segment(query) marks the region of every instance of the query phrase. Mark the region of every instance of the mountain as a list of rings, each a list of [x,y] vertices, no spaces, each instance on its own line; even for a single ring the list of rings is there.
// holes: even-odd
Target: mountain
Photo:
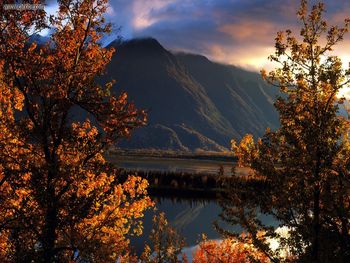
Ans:
[[[273,129],[278,126],[278,116],[273,106],[273,102],[277,93],[276,89],[266,85],[257,73],[249,72],[236,67],[212,62],[203,56],[183,53],[173,53],[165,49],[157,40],[151,38],[137,39],[124,42],[113,42],[109,45],[117,50],[107,68],[106,75],[101,78],[102,83],[116,78],[117,82],[114,88],[114,92],[118,93],[126,91],[137,106],[148,110],[149,121],[148,125],[137,130],[131,139],[121,143],[121,147],[185,150],[202,149],[206,150],[221,151],[229,147],[230,140],[234,138],[239,139],[246,133],[251,133],[257,136],[262,135],[267,126]]]
[[[127,91],[131,99],[140,107],[148,109],[149,113],[149,125],[136,131],[132,139],[121,144],[123,147],[186,150],[202,149],[219,151],[229,146],[231,138],[241,138],[247,131],[257,136],[262,134],[267,127],[275,128],[278,124],[278,118],[272,104],[276,93],[274,89],[266,85],[257,73],[249,72],[239,68],[212,62],[203,56],[183,53],[175,54],[163,48],[157,40],[149,38],[150,39],[136,39],[121,43],[117,42],[110,44],[117,50],[107,68],[107,74],[104,80],[117,79],[116,92]]]
[[[157,40],[150,38],[132,40],[123,42],[115,41],[109,45],[117,50],[107,68],[107,74],[98,80],[102,83],[116,78],[117,84],[114,88],[115,94],[127,90],[130,99],[134,101],[138,107],[148,109],[149,113],[149,124],[145,127],[137,129],[130,140],[121,142],[119,146],[131,148],[144,148],[167,149],[186,151],[199,149],[213,151],[222,151],[228,149],[231,138],[240,139],[245,133],[251,133],[257,136],[262,135],[267,127],[277,128],[279,124],[278,116],[273,106],[273,102],[278,91],[265,83],[257,73],[247,71],[237,67],[213,62],[201,55],[184,53],[176,53],[166,50]],[[48,41],[49,37],[36,34],[29,39],[29,43],[35,42],[41,46]],[[338,115],[349,117],[350,102],[346,101],[339,106]],[[78,118],[84,119],[88,116],[86,112],[76,109],[73,114]]]
[[[189,72],[205,89],[209,97],[218,108],[223,117],[228,121],[240,137],[248,132],[252,133],[256,135],[260,135],[265,131],[266,127],[272,127],[274,128],[278,126],[278,116],[273,105],[277,93],[277,89],[266,85],[259,74],[251,72],[235,67],[211,62],[206,57],[197,55],[179,53],[177,57],[187,68]]]

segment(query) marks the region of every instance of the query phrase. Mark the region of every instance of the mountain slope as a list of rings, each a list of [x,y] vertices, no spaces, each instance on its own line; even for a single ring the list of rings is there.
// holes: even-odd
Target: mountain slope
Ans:
[[[214,63],[202,56],[196,55],[179,53],[177,57],[181,63],[185,65],[189,72],[205,89],[209,96],[220,111],[224,118],[228,120],[237,133],[241,136],[248,132],[258,135],[262,133],[267,127],[276,128],[278,124],[278,117],[273,106],[274,98],[277,93],[277,89],[269,86],[262,81],[260,75],[231,66]]]
[[[277,115],[272,105],[276,91],[264,84],[258,74],[250,72],[231,66],[214,63],[202,56],[187,54],[174,54],[165,49],[154,39],[138,39],[120,43],[116,42],[109,44],[117,50],[107,68],[107,75],[103,77],[102,81],[116,79],[115,92],[127,91],[131,100],[139,107],[149,110],[149,125],[138,130],[130,141],[121,143],[124,147],[151,148],[190,149],[222,150],[229,146],[230,139],[239,137],[248,132],[261,136],[267,126],[274,128],[278,125]]]

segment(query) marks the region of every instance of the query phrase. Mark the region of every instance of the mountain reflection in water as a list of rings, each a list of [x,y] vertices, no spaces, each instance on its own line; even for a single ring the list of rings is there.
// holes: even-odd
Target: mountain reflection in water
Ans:
[[[212,200],[196,198],[188,199],[179,198],[175,192],[174,196],[160,197],[152,197],[156,204],[157,212],[164,212],[169,223],[185,238],[186,246],[190,247],[196,245],[201,238],[201,234],[205,233],[208,239],[220,239],[221,237],[214,227],[214,221],[218,221],[219,225],[235,232],[240,232],[243,230],[238,226],[230,226],[220,220],[219,215],[221,212],[221,208],[216,200]],[[212,174],[218,174],[221,166],[224,168],[224,174],[230,177],[234,163],[229,161],[206,160],[186,159],[146,157],[115,156],[112,161],[119,167],[127,170],[140,171],[153,171],[176,172]],[[152,228],[152,219],[155,213],[154,211],[147,211],[143,219],[144,231],[141,237],[132,238],[132,244],[138,253],[141,252],[145,244],[149,239],[149,235]],[[261,218],[265,224],[276,225],[273,219],[267,216],[262,215]],[[250,172],[245,168],[237,168],[237,174],[245,175]]]
[[[219,215],[221,212],[221,208],[216,201],[204,201],[184,199],[168,199],[163,198],[155,200],[158,213],[159,212],[164,212],[169,223],[185,238],[186,246],[195,246],[201,238],[201,234],[205,233],[208,239],[220,239],[221,237],[218,232],[214,229],[213,222],[216,221],[223,227],[235,232],[240,232],[243,230],[238,226],[229,226],[219,219]],[[144,244],[148,241],[148,237],[152,227],[152,218],[155,212],[151,211],[147,211],[144,218],[144,231],[142,236],[132,240],[132,244],[138,252],[142,251]],[[265,224],[276,225],[273,219],[268,216],[262,215],[261,218]]]

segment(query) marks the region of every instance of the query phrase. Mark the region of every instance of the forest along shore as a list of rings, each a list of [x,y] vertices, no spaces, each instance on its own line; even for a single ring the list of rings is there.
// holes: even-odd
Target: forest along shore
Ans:
[[[247,184],[255,184],[259,189],[262,182],[261,178],[254,177],[249,168],[237,168],[234,158],[226,154],[220,153],[207,155],[201,154],[183,154],[168,152],[162,154],[159,152],[143,153],[135,152],[111,153],[106,157],[120,169],[120,175],[121,180],[126,179],[128,175],[133,174],[137,175],[148,180],[149,184],[149,195],[157,197],[200,199],[214,200],[218,198],[229,189],[233,187],[243,187]]]

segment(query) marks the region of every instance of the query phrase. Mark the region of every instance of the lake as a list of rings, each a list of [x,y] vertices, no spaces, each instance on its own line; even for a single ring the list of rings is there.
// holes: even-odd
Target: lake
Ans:
[[[215,239],[220,238],[219,234],[214,230],[213,223],[217,219],[221,209],[214,201],[202,201],[204,202],[197,201],[181,200],[173,201],[169,199],[164,199],[162,200],[156,200],[156,205],[158,212],[164,212],[169,223],[185,238],[186,246],[194,246],[200,238],[201,234],[204,233],[211,239]],[[152,210],[145,213],[144,222],[144,232],[142,236],[133,240],[132,244],[134,245],[137,251],[139,251],[143,248],[144,244],[148,239],[149,234],[152,227],[152,220],[154,213]]]
[[[159,212],[164,212],[168,221],[185,239],[186,247],[191,247],[196,245],[201,239],[201,234],[205,233],[208,239],[220,239],[222,238],[213,226],[213,221],[218,221],[219,225],[224,228],[237,233],[242,232],[242,228],[238,226],[232,226],[227,224],[219,219],[219,215],[221,212],[221,208],[216,201],[196,201],[177,199],[176,200],[164,199],[160,200],[156,200],[156,206]],[[147,211],[143,220],[144,226],[143,236],[132,239],[132,244],[138,253],[142,252],[145,243],[149,240],[148,236],[152,228],[152,220],[154,213],[153,211]],[[266,224],[276,226],[275,220],[269,216],[261,215],[258,217]]]
[[[202,232],[210,239],[219,239],[221,238],[214,228],[213,222],[219,220],[219,225],[236,232],[241,232],[240,226],[229,226],[218,219],[221,212],[221,208],[214,199],[210,201],[197,199],[193,200],[176,198],[174,195],[174,199],[158,198],[154,198],[158,212],[164,212],[169,223],[185,238],[186,246],[195,246],[200,239]],[[218,174],[220,167],[224,167],[224,174],[228,176],[231,175],[231,171],[234,163],[228,161],[206,160],[170,158],[153,157],[115,156],[112,161],[118,167],[135,171],[163,171],[210,174]],[[142,250],[152,227],[152,220],[154,213],[152,210],[145,213],[144,221],[144,232],[142,236],[131,240],[132,244],[139,253]],[[248,168],[237,168],[237,174],[247,175],[249,172]],[[263,221],[268,224],[273,224],[273,220],[266,216]]]

